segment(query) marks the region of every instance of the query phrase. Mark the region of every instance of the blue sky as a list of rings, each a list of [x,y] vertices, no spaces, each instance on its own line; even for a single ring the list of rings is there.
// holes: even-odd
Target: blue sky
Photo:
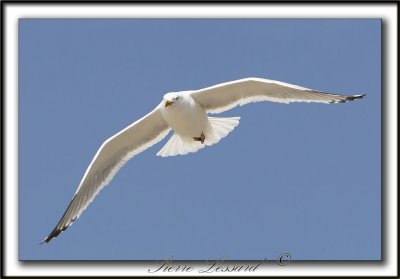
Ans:
[[[381,210],[380,109],[381,105],[380,76],[380,19],[338,20],[133,20],[127,19],[99,20],[21,19],[19,23],[19,260],[79,259],[149,260],[173,258],[183,260],[219,259],[244,260],[273,259],[283,252],[289,252],[294,260],[376,260],[381,258]],[[135,157],[125,165],[76,222],[66,231],[46,245],[38,244],[54,227],[66,209],[86,169],[102,142],[153,109],[166,92],[197,89],[245,77],[258,77],[278,80],[327,92],[347,94],[368,94],[362,101],[334,105],[297,103],[288,105],[264,102],[236,108],[218,116],[241,116],[241,122],[234,132],[217,144],[190,155],[165,158],[154,156],[168,138]]]

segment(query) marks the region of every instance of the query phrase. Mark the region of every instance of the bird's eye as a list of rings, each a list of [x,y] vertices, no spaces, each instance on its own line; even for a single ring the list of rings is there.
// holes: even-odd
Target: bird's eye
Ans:
[[[180,100],[180,97],[178,96],[177,95],[174,99],[175,101]]]

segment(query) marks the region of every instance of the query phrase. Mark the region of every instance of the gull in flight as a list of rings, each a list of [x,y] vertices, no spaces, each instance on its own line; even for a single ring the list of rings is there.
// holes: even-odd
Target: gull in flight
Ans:
[[[238,105],[262,101],[268,101],[288,104],[292,102],[323,103],[329,104],[336,103],[342,103],[362,98],[365,95],[356,95],[348,96],[326,93],[278,81],[258,78],[246,78],[216,85],[198,90],[165,93],[162,101],[154,110],[105,141],[100,147],[87,169],[67,209],[54,229],[41,243],[47,243],[69,227],[82,213],[92,201],[99,191],[107,185],[122,166],[131,158],[162,140],[172,128],[174,133],[157,155],[163,157],[179,155],[195,152],[207,146],[213,145],[229,134],[239,123],[240,117],[221,118],[217,117],[209,117],[208,113],[220,113],[233,108]]]

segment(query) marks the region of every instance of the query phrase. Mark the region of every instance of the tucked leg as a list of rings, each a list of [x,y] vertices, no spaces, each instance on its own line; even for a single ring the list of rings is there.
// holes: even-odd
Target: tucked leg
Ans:
[[[205,138],[205,136],[203,132],[202,133],[200,137],[193,137],[194,141],[199,141],[203,144],[204,144]]]

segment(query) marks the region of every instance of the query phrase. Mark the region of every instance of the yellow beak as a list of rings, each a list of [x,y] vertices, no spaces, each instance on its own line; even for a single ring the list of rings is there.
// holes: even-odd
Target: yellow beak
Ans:
[[[170,100],[165,100],[164,105],[166,107],[167,107],[174,103],[175,102],[168,101]]]

